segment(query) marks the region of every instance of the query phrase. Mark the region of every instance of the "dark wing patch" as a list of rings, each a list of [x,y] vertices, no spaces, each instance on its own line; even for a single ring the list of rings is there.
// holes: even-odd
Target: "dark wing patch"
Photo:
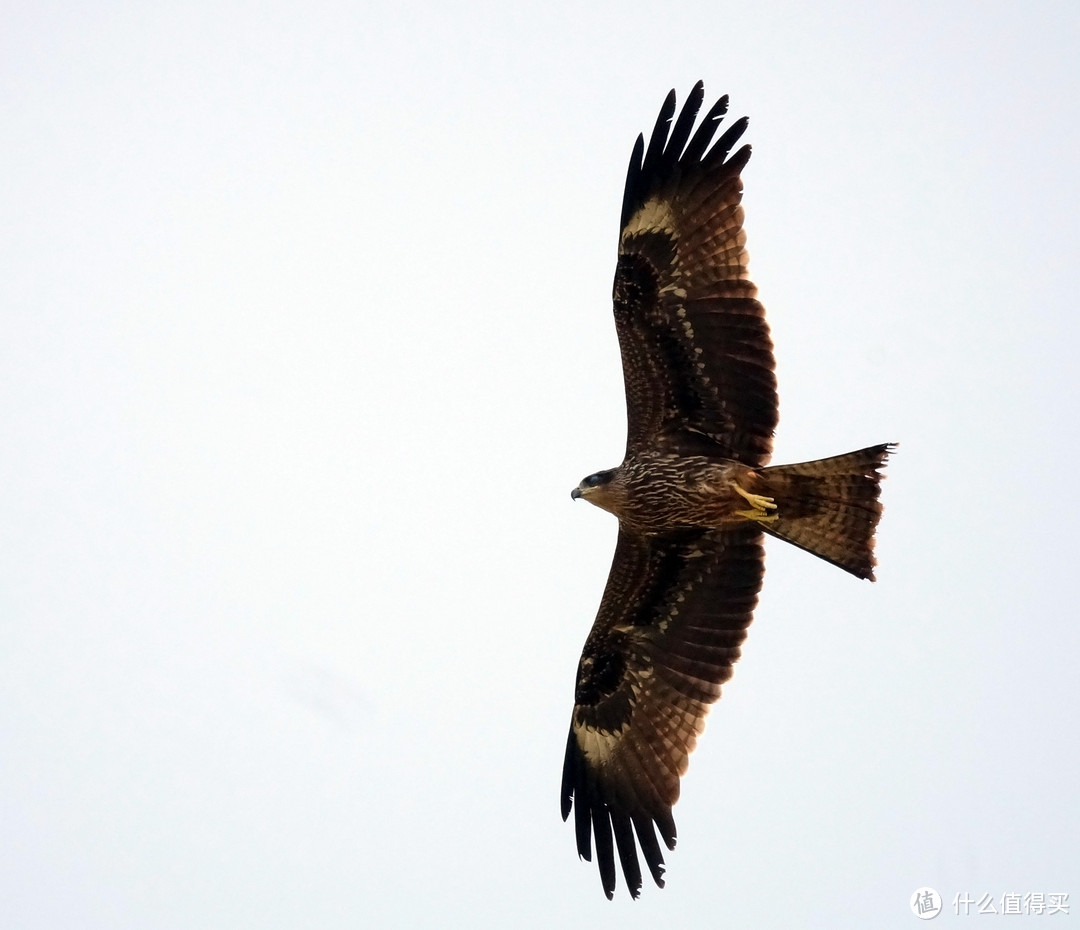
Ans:
[[[628,414],[627,453],[658,446],[687,454],[716,454],[758,467],[768,463],[778,414],[774,356],[767,323],[749,275],[743,223],[741,171],[751,155],[747,144],[728,157],[748,123],[739,119],[709,148],[727,107],[727,97],[714,104],[691,139],[690,133],[705,92],[698,82],[668,135],[675,108],[674,91],[667,97],[646,151],[643,138],[639,136],[629,168],[624,193],[618,262],[613,293],[615,317],[622,355]]]
[[[564,764],[561,798],[563,820],[574,810],[577,845],[580,856],[591,861],[593,840],[605,895],[613,897],[616,849],[630,893],[637,898],[642,883],[635,837],[656,884],[663,886],[663,857],[656,830],[669,850],[674,848],[676,836],[672,807],[679,795],[679,785],[711,704],[716,701],[739,655],[762,582],[764,557],[761,532],[750,527],[731,532],[696,531],[669,537],[637,537],[621,531],[599,613],[585,645],[578,671],[574,708]]]

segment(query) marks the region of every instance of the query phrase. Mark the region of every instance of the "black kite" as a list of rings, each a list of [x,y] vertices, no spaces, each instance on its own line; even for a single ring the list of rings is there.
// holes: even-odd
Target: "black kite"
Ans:
[[[717,101],[692,133],[705,94],[699,81],[672,127],[676,106],[674,90],[667,96],[648,145],[638,136],[625,184],[613,301],[624,374],[628,424],[626,455],[620,467],[590,475],[572,493],[618,516],[618,541],[606,588],[579,664],[561,791],[563,820],[574,808],[577,851],[590,860],[594,841],[603,890],[610,900],[616,881],[616,851],[631,895],[637,898],[642,884],[637,845],[657,885],[663,886],[663,856],[656,832],[670,850],[677,836],[671,809],[710,706],[731,676],[755,608],[764,572],[763,534],[786,540],[862,578],[873,580],[880,472],[893,445],[883,444],[841,456],[795,465],[768,467],[778,412],[773,350],[765,315],[747,270],[740,174],[751,154],[747,144],[728,156],[748,125],[743,117],[712,142],[727,107],[727,96]]]

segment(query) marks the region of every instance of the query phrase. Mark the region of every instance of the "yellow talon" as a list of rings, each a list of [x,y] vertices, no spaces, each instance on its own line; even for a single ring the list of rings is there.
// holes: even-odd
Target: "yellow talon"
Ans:
[[[751,493],[741,488],[738,484],[733,482],[732,486],[735,491],[749,503],[752,509],[739,511],[735,511],[734,515],[750,521],[761,523],[774,523],[778,518],[777,514],[768,514],[766,510],[776,510],[777,506],[773,498]]]
[[[732,484],[734,490],[748,502],[755,511],[775,510],[777,506],[773,498],[754,494],[746,491],[737,484]]]
[[[766,514],[764,510],[756,509],[758,510],[752,510],[738,511],[734,512],[736,516],[741,516],[748,520],[755,521],[761,523],[772,523],[779,519],[777,514]]]

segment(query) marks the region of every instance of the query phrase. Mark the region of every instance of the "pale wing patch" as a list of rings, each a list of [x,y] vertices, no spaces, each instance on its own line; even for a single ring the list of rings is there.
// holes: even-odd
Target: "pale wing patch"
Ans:
[[[582,726],[575,724],[574,729],[577,741],[588,761],[596,767],[601,767],[610,759],[617,749],[621,737],[628,727],[628,723],[618,730],[613,732],[586,725]]]
[[[645,233],[661,232],[673,238],[677,237],[676,224],[670,201],[666,199],[652,198],[645,203],[632,217],[622,232],[621,243],[624,244],[634,236]]]
[[[622,738],[629,729],[633,720],[633,711],[623,725],[613,730],[588,724],[580,724],[575,716],[573,727],[577,741],[588,760],[598,766],[605,764],[617,751]],[[629,687],[632,704],[636,708],[644,695],[648,695],[654,671],[651,667],[642,667],[630,671],[624,687]]]

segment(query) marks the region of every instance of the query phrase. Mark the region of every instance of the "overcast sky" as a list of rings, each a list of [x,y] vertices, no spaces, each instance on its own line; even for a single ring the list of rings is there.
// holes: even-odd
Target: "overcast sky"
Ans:
[[[1069,2],[417,3],[44,3],[7,4],[0,15],[0,308],[0,923],[10,928],[583,927],[914,927],[910,894],[929,885],[946,901],[939,924],[991,926],[993,916],[954,914],[954,897],[1070,894],[1070,919],[1080,912],[1077,549],[1078,268],[1080,5]],[[597,608],[615,542],[615,519],[568,496],[582,476],[620,461],[626,420],[610,299],[622,183],[631,147],[673,86],[682,100],[697,79],[749,117],[754,155],[744,175],[751,268],[774,329],[781,400],[775,462],[799,461],[899,440],[885,488],[876,586],[770,539],[765,587],[743,656],[684,779],[667,887],[605,901],[594,865],[579,862],[557,799],[577,658]],[[1044,912],[1011,923],[1064,926]]]

